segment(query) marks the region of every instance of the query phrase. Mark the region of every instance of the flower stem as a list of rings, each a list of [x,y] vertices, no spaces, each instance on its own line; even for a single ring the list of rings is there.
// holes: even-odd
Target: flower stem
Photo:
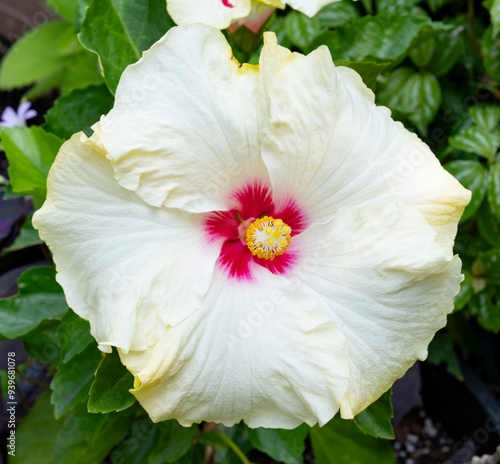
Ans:
[[[224,434],[219,431],[214,431],[214,433],[218,435],[234,452],[239,458],[243,464],[252,464],[241,450],[228,436]]]

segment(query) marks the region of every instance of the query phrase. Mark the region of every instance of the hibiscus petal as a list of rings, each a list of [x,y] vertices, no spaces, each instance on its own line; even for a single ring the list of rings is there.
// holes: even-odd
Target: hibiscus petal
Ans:
[[[459,291],[461,260],[457,257],[448,257],[448,251],[439,245],[436,232],[417,211],[404,205],[388,204],[340,208],[334,218],[326,224],[314,224],[302,234],[294,238],[292,245],[301,249],[304,259],[293,272],[292,278],[309,286],[320,300],[329,306],[331,317],[341,329],[348,343],[351,376],[348,391],[340,407],[343,418],[351,418],[369,405],[388,389],[418,359],[427,357],[427,347],[436,332],[446,324],[446,315],[453,310],[453,299]]]
[[[364,85],[358,74],[347,68],[335,68],[327,47],[322,47],[307,56],[284,59],[271,70],[267,69],[274,56],[288,53],[277,46],[275,36],[268,34],[261,59],[262,74],[269,97],[271,120],[263,148],[263,154],[275,191],[291,192],[301,200],[312,221],[325,222],[343,205],[357,205],[367,203],[403,202],[416,207],[439,233],[442,244],[450,248],[456,232],[456,226],[465,206],[470,201],[470,193],[442,168],[428,146],[397,122],[393,121],[387,108],[375,106],[373,93]]]
[[[256,281],[228,281],[226,274],[215,271],[213,281],[200,309],[176,327],[169,328],[164,337],[147,352],[120,353],[122,360],[136,376],[136,382],[141,385],[133,392],[155,422],[174,418],[187,427],[194,422],[213,421],[230,426],[243,419],[251,427],[295,428],[303,422],[325,424],[337,412],[347,386],[349,373],[345,340],[341,332],[329,316],[325,307],[285,278],[273,275],[263,268],[256,265],[252,272]]]
[[[287,0],[286,3],[295,9],[305,14],[310,17],[314,16],[320,9],[329,4],[340,0]]]
[[[227,28],[233,20],[247,16],[250,12],[251,4],[251,0],[167,0],[167,9],[169,14],[177,25],[186,25],[196,23],[203,23],[221,29]]]
[[[258,67],[239,64],[232,56],[230,48],[221,32],[207,26],[198,24],[188,27],[174,28],[150,49],[137,64],[129,67],[122,76],[117,90],[115,106],[108,116],[102,118],[103,143],[113,163],[117,180],[123,187],[135,191],[140,197],[153,206],[165,205],[193,212],[202,212],[229,209],[226,196],[239,185],[257,178],[267,183],[267,171],[260,155],[263,122],[266,116],[260,91]]]
[[[61,148],[49,175],[47,199],[43,207],[34,215],[33,223],[53,251],[57,270],[57,279],[64,289],[69,306],[82,317],[90,321],[92,334],[104,350],[109,350],[109,344],[124,349],[145,349],[165,333],[167,326],[174,326],[190,315],[199,305],[208,288],[216,259],[220,251],[220,245],[210,244],[203,236],[202,218],[197,215],[153,207],[145,203],[133,193],[119,186],[114,179],[111,165],[104,153],[82,135],[77,134]]]

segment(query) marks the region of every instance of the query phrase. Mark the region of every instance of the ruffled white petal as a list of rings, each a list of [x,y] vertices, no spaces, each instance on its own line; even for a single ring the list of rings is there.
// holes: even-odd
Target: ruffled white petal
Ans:
[[[251,6],[251,0],[229,0],[225,2],[221,0],[167,0],[167,9],[169,14],[177,25],[186,25],[196,23],[201,23],[221,29],[227,28],[233,20],[247,16],[250,12]]]
[[[293,428],[304,422],[325,424],[338,410],[349,380],[348,354],[342,333],[329,316],[324,304],[316,301],[287,279],[273,275],[260,266],[255,266],[253,282],[228,280],[227,276],[217,271],[201,307],[197,312],[177,326],[168,329],[163,338],[147,352],[120,354],[122,360],[135,375],[141,387],[132,391],[155,422],[174,418],[187,427],[194,422],[213,421],[229,426],[243,420],[251,427]]]
[[[239,64],[232,56],[230,48],[222,34],[211,27],[197,24],[188,27],[172,28],[166,36],[152,47],[137,64],[129,67],[122,76],[117,90],[115,106],[108,116],[102,118],[103,143],[113,164],[118,182],[153,206],[163,205],[193,212],[200,212],[228,209],[227,196],[233,189],[247,182],[251,177],[267,181],[267,172],[260,155],[262,126],[267,118],[259,86],[258,67]]]
[[[77,314],[90,321],[92,334],[104,350],[109,350],[109,345],[127,349],[144,349],[153,344],[166,332],[168,326],[174,326],[190,315],[199,305],[208,288],[219,249],[204,238],[200,219],[197,215],[152,207],[144,202],[133,193],[119,186],[114,178],[111,164],[97,147],[78,134],[63,145],[50,172],[48,180],[48,197],[43,207],[34,214],[33,223],[53,252],[57,270],[57,279],[64,289],[69,305]]]
[[[321,47],[306,57],[294,57],[276,44],[275,36],[268,34],[261,58],[261,69],[270,107],[270,120],[263,149],[263,157],[269,170],[275,192],[292,193],[302,201],[312,220],[320,222],[328,221],[342,205],[379,204],[397,201],[416,207],[438,232],[444,246],[451,248],[458,220],[470,198],[470,193],[442,168],[428,147],[399,123],[393,121],[387,108],[375,106],[373,93],[364,85],[358,74],[347,68],[335,68],[327,47]],[[275,55],[288,57],[277,64]]]
[[[293,272],[293,278],[308,285],[322,302],[329,306],[332,319],[340,327],[349,347],[350,380],[348,390],[342,402],[341,413],[344,418],[351,418],[369,405],[388,389],[417,359],[426,359],[428,345],[436,332],[446,324],[446,315],[453,310],[453,299],[459,291],[461,261],[456,257],[448,257],[448,250],[441,247],[437,240],[437,233],[417,211],[404,205],[387,204],[340,208],[332,220],[324,224],[314,224],[302,234],[294,238],[293,245],[303,252],[303,261]]]
[[[302,12],[310,17],[314,16],[320,9],[329,4],[340,0],[287,0],[286,3],[295,9]]]

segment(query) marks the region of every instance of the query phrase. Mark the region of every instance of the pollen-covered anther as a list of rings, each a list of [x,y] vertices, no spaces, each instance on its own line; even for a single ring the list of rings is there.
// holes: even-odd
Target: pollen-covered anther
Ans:
[[[254,256],[261,258],[273,260],[277,256],[283,254],[291,242],[291,228],[280,219],[275,219],[269,216],[265,216],[256,220],[248,227],[246,239],[247,245]]]

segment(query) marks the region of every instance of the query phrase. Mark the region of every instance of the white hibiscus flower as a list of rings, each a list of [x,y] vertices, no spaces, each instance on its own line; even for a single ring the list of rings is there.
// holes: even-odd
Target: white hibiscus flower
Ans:
[[[123,362],[136,377],[133,393],[155,421],[176,418],[183,426],[205,420],[231,425],[243,420],[251,427],[293,428],[304,422],[325,424],[340,410],[343,418],[352,418],[377,398],[418,359],[426,358],[429,341],[445,324],[461,280],[461,262],[452,249],[457,223],[471,196],[438,162],[426,145],[391,117],[388,109],[374,105],[374,96],[354,70],[335,66],[326,46],[305,57],[278,46],[275,35],[267,32],[259,66],[239,65],[222,34],[210,27],[198,24],[174,28],[122,74],[113,110],[98,123],[90,140],[78,133],[62,147],[49,174],[47,203],[34,216],[34,225],[52,249],[60,283],[73,310],[91,323],[91,331],[104,352],[116,346]]]
[[[265,22],[276,8],[285,8],[286,4],[299,11],[311,17],[315,15],[323,6],[340,0],[287,0],[283,2],[279,0],[167,0],[168,12],[177,25],[186,25],[196,23],[202,23],[222,29],[227,28],[233,23],[241,23],[242,19],[248,28],[257,33]]]

